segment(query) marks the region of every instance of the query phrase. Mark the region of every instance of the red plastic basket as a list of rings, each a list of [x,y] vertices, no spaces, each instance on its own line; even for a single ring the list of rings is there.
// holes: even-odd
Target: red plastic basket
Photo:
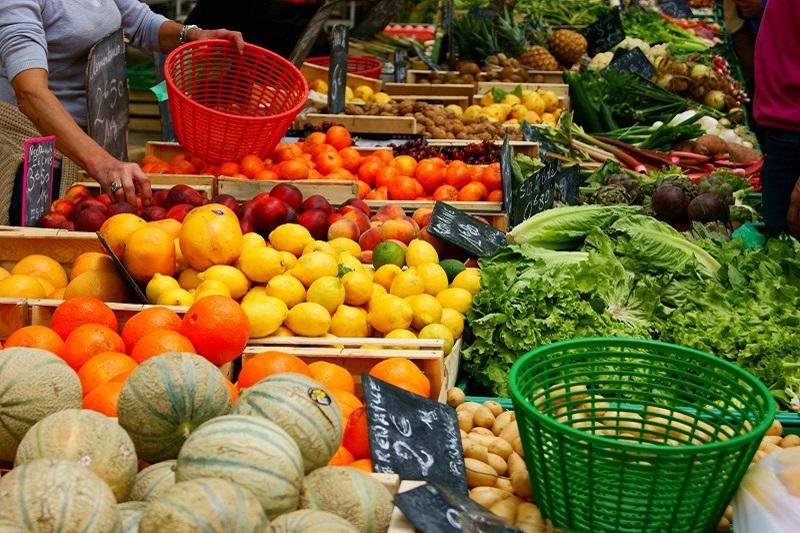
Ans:
[[[177,140],[192,154],[211,163],[238,161],[247,154],[255,154],[263,158],[270,154],[302,108],[308,97],[308,84],[298,69],[287,60],[268,50],[247,43],[241,55],[232,42],[224,40],[207,40],[188,43],[177,48],[167,57],[164,68],[169,100],[169,107]]]
[[[347,56],[347,73],[352,74],[379,79],[383,68],[383,64],[380,60],[373,56]],[[330,56],[321,56],[304,60],[308,63],[328,68],[330,61]]]

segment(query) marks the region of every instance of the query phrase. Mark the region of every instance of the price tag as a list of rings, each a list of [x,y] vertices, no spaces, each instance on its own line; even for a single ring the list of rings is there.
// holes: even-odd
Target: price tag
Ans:
[[[36,226],[39,218],[47,212],[52,200],[52,195],[55,155],[55,136],[28,139],[24,142],[22,188],[21,208],[22,212],[21,226]]]
[[[625,34],[621,21],[619,9],[615,8],[605,15],[590,25],[585,29],[583,34],[586,39],[588,44],[587,51],[590,57],[598,53],[607,51],[609,50],[624,40]]]
[[[288,59],[297,67],[300,68],[307,57],[324,26],[331,16],[337,2],[326,2],[314,15],[310,20],[297,42]]]
[[[481,257],[490,255],[498,248],[507,244],[505,233],[485,223],[478,220],[461,210],[451,206],[445,202],[437,201],[429,222],[428,230],[431,234],[456,246],[474,256]]]
[[[369,432],[370,450],[374,471],[378,473],[397,473],[401,479],[439,483],[452,488],[462,494],[467,493],[463,452],[458,422],[455,410],[445,404],[424,398],[364,374],[362,380]]]
[[[113,250],[100,232],[96,232],[99,240],[111,257],[117,268],[129,286],[142,304],[150,304],[148,298],[133,278],[119,257]]]
[[[345,103],[345,96],[347,85],[347,57],[349,44],[348,43],[348,27],[340,24],[334,27],[332,47],[330,56],[329,75],[328,112],[332,114],[344,113]]]
[[[659,0],[659,6],[662,12],[670,17],[681,18],[689,18],[693,16],[693,13],[686,0]]]
[[[574,165],[560,170],[555,177],[556,191],[556,198],[567,205],[577,205],[579,188],[581,178],[579,165]]]
[[[555,192],[556,176],[559,172],[560,165],[555,160],[548,160],[545,167],[537,171],[523,182],[516,192],[514,199],[513,214],[514,226],[540,212],[552,208],[555,200]]]
[[[396,48],[394,56],[394,66],[395,70],[394,74],[396,83],[406,83],[407,70],[406,55],[404,48]]]
[[[129,99],[125,51],[122,28],[106,36],[89,50],[86,75],[87,113],[88,134],[111,155],[123,161],[127,160],[127,136],[129,117]]]
[[[501,518],[462,494],[456,492],[442,485],[428,483],[414,489],[397,494],[394,499],[395,504],[419,532],[430,533],[448,533],[465,531],[485,533],[513,533],[522,531],[505,525]]]
[[[617,50],[611,62],[607,68],[615,68],[622,72],[631,72],[649,80],[656,74],[656,70],[648,58],[638,46],[634,48],[626,51]]]
[[[524,140],[539,143],[539,153],[540,157],[545,158],[549,152],[559,153],[557,146],[539,132],[538,128],[534,127],[529,123],[525,122],[521,125]]]

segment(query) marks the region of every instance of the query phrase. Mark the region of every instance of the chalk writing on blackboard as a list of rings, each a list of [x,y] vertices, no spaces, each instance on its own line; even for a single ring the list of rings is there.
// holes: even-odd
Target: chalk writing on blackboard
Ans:
[[[606,15],[600,18],[585,29],[583,33],[588,42],[587,52],[590,56],[609,50],[624,40],[625,35],[620,16],[620,12],[618,8],[614,8]]]
[[[348,27],[344,25],[335,25],[330,57],[329,73],[328,113],[336,114],[344,112],[347,77],[347,57],[349,45],[348,40]]]
[[[89,53],[86,76],[87,92],[87,125],[89,135],[115,158],[127,160],[127,133],[129,117],[128,105],[129,101],[125,52],[122,29],[112,33],[93,46]]]
[[[55,136],[28,139],[24,143],[22,189],[21,205],[23,226],[35,226],[40,217],[48,211],[52,200],[52,195],[55,153]]]
[[[444,202],[436,201],[428,227],[428,231],[433,235],[446,241],[477,257],[483,257],[491,254],[498,248],[507,244],[505,233]]]

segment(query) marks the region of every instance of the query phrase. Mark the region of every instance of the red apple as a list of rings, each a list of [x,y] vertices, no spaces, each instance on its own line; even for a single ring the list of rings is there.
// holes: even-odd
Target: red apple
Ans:
[[[72,186],[67,190],[65,194],[64,199],[68,200],[74,203],[77,203],[83,199],[92,196],[90,191],[85,185],[77,184]]]
[[[353,222],[357,225],[359,229],[359,233],[366,231],[370,228],[370,221],[369,217],[357,208],[351,206],[347,206],[350,207],[350,211],[344,213],[343,218],[349,220]]]
[[[252,220],[246,220],[242,219],[241,221],[240,219],[240,228],[243,234],[244,234],[256,231],[255,230]]]
[[[327,214],[333,213],[333,208],[329,202],[323,196],[319,195],[312,195],[307,198],[302,204],[301,209],[303,211],[314,209],[323,211]]]
[[[287,204],[287,212],[286,219],[285,223],[291,223],[296,222],[297,216],[297,210]]]
[[[121,213],[130,213],[135,214],[137,210],[134,206],[127,202],[122,202],[111,203],[108,208],[106,213],[108,217]]]
[[[172,187],[169,191],[167,197],[167,205],[170,207],[180,204],[187,204],[193,206],[199,206],[203,204],[203,198],[200,193],[188,185],[184,184],[179,184]]]
[[[167,209],[165,218],[172,218],[182,223],[185,217],[195,206],[188,204],[178,204],[173,206],[168,210]]]
[[[372,216],[372,210],[362,199],[352,198],[344,203],[342,207],[347,206],[354,206],[364,212],[368,217]]]
[[[157,206],[163,207],[167,207],[167,198],[170,190],[164,189],[154,190],[152,197],[152,201],[151,203]]]
[[[288,207],[286,203],[276,198],[269,197],[258,202],[254,205],[252,215],[253,224],[257,231],[262,232],[268,232],[287,221],[288,217]]]
[[[65,217],[69,218],[73,212],[75,208],[75,204],[68,200],[64,199],[57,199],[52,203],[50,208],[51,212],[58,213]]]
[[[231,195],[227,194],[220,194],[211,199],[211,203],[216,203],[224,205],[233,211],[238,217],[240,212],[240,203],[236,198]]]
[[[270,197],[270,194],[267,192],[260,192],[250,200],[248,201],[254,204],[264,200]]]
[[[62,228],[64,223],[67,222],[66,217],[62,214],[54,212],[50,212],[45,214],[41,216],[37,222],[38,227],[47,228],[53,229]]]
[[[81,211],[91,208],[97,209],[104,213],[106,213],[108,209],[106,205],[92,197],[87,197],[77,203],[71,217],[72,221]]]
[[[107,218],[104,212],[99,209],[93,207],[89,207],[76,213],[73,219],[74,224],[77,231],[95,232],[98,231]]]
[[[161,220],[167,218],[169,218],[167,210],[160,206],[153,205],[145,208],[141,211],[140,217],[147,221]]]
[[[303,202],[303,197],[301,191],[294,185],[286,183],[281,183],[273,187],[270,192],[270,196],[281,200],[291,207],[295,210],[299,210]]]
[[[327,222],[327,215],[324,211],[316,209],[311,209],[302,212],[297,219],[297,223],[305,227],[311,234],[315,240],[325,240],[329,226]]]
[[[75,227],[74,222],[70,221],[71,220],[67,220],[61,225],[61,229],[64,229],[70,231],[74,231]]]

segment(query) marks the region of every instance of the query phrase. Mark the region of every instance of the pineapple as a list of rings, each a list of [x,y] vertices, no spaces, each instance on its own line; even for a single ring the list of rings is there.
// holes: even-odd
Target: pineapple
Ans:
[[[520,62],[531,69],[538,70],[552,71],[559,70],[559,64],[555,57],[544,47],[536,45],[529,48],[523,52],[519,59]]]
[[[581,34],[571,30],[564,29],[560,29],[553,32],[550,41],[550,49],[555,57],[565,65],[571,66],[580,61],[587,48],[587,41]]]

